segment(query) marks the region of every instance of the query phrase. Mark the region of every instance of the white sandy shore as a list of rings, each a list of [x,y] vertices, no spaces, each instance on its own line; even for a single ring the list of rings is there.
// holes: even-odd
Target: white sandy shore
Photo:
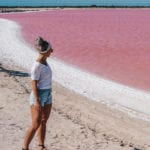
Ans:
[[[50,119],[49,118],[47,129],[46,144],[49,150],[112,150],[132,150],[136,147],[143,150],[150,150],[150,145],[149,141],[150,137],[150,124],[146,122],[130,117],[123,113],[109,108],[101,103],[86,99],[86,98],[76,94],[75,93],[64,88],[57,83],[53,83],[53,108]],[[21,145],[23,141],[24,134],[27,128],[31,122],[30,113],[30,109],[28,101],[30,90],[31,92],[30,81],[30,77],[26,77],[25,71],[19,68],[15,67],[11,68],[3,64],[0,70],[0,130],[0,148],[4,150],[17,150],[21,149]],[[36,137],[30,146],[35,150],[36,150]]]
[[[71,65],[52,57],[51,59],[48,59],[48,61],[51,65],[53,72],[53,79],[65,87],[96,101],[100,101],[110,106],[110,107],[114,107],[131,115],[135,117],[144,119],[145,120],[150,120],[149,113],[150,115],[150,103],[149,98],[150,100],[150,93],[131,88],[127,86],[116,83],[96,76],[90,73]],[[8,20],[4,19],[0,19],[0,35],[1,33],[0,40],[0,60],[4,61],[11,65],[18,64],[29,71],[29,70],[36,58],[37,54],[32,50],[33,48],[26,43],[22,37],[21,32],[21,27],[15,22]]]

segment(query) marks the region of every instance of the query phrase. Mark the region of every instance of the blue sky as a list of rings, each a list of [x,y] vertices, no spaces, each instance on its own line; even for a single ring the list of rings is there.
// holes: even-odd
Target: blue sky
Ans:
[[[95,4],[98,5],[126,5],[130,6],[133,5],[146,6],[150,6],[150,0],[0,0],[0,6],[41,6],[39,5],[46,6],[65,6],[63,5],[67,6],[70,5],[74,6],[79,5],[86,5],[86,6]]]

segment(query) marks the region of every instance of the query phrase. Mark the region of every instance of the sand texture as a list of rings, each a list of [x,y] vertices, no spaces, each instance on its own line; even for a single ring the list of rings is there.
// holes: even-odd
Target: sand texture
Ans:
[[[128,115],[113,109],[109,108],[103,104],[85,98],[80,95],[78,95],[73,92],[66,89],[57,83],[53,82],[53,107],[51,115],[47,126],[46,145],[49,150],[132,150],[136,148],[144,150],[150,150],[150,123],[144,121],[129,117]],[[30,82],[31,84],[30,78],[26,72],[17,67],[11,68],[2,64],[1,63],[0,70],[0,130],[0,148],[4,150],[17,150],[21,149],[24,136],[25,132],[31,123],[30,108],[28,100],[31,89]],[[37,138],[36,135],[31,144],[31,149],[36,150],[37,142]]]

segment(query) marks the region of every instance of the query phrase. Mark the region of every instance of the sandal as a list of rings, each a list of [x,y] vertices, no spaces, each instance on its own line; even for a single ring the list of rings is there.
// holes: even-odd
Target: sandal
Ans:
[[[45,146],[42,144],[38,145],[38,146],[42,148],[39,150],[47,150]]]

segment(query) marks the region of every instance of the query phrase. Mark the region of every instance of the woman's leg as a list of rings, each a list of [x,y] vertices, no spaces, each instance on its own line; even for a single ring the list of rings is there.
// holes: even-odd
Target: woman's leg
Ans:
[[[52,106],[52,104],[47,104],[49,105],[44,105],[46,106],[42,107],[42,118],[41,123],[38,129],[38,139],[39,145],[44,145],[45,136],[46,132],[46,125],[48,118],[49,118]]]
[[[30,143],[34,136],[36,131],[40,125],[41,119],[41,112],[36,109],[35,108],[33,104],[31,107],[32,124],[32,126],[27,130],[24,141],[24,148],[27,149],[28,148]]]

